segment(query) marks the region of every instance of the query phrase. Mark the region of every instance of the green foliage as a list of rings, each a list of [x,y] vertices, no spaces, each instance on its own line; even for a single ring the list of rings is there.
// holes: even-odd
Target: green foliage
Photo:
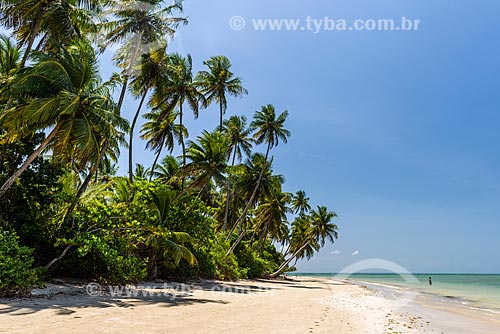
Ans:
[[[35,272],[32,268],[34,260],[32,256],[32,249],[27,247],[19,246],[17,235],[13,232],[7,231],[0,229],[0,295],[7,294],[11,294],[15,292],[24,293],[37,282],[37,277]]]

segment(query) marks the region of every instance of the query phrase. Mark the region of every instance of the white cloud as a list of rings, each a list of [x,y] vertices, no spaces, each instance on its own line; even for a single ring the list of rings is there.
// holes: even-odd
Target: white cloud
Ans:
[[[359,254],[360,252],[357,250],[353,252],[352,255],[353,256],[355,256]]]
[[[341,251],[337,250],[335,250],[330,253],[333,255],[340,255],[341,253]]]

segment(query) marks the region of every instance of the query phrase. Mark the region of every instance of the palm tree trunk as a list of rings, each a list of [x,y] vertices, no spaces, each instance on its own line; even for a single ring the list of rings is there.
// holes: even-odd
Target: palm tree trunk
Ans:
[[[40,28],[41,22],[41,16],[38,16],[35,21],[31,29],[30,34],[30,35],[23,57],[19,66],[21,69],[24,68],[30,53],[31,49],[33,46],[36,36],[38,33]]]
[[[127,88],[128,82],[128,77],[126,77],[122,86],[122,91],[121,89],[119,100],[117,106],[118,114],[121,110],[121,106],[122,108],[123,103]]]
[[[300,248],[287,260],[273,273],[268,277],[274,278],[278,276],[288,265],[303,249],[309,245],[310,241],[308,241]]]
[[[263,166],[263,167],[260,173],[256,186],[253,191],[251,197],[242,213],[238,219],[235,224],[235,226],[245,217],[248,212],[249,209],[255,199],[255,197],[260,186],[266,166]],[[270,144],[268,144],[268,146],[266,154],[266,162],[267,164],[267,159],[270,149]],[[227,254],[228,255],[230,254],[232,250],[234,250],[235,246],[231,247]],[[239,237],[235,242],[236,246],[241,240]]]
[[[56,126],[39,146],[27,159],[15,173],[10,177],[7,180],[0,189],[0,199],[5,193],[11,186],[28,167],[45,149],[48,146],[59,130],[62,125],[58,124]]]
[[[246,234],[244,228],[242,231],[235,242],[233,244],[228,251],[227,250],[226,256],[228,256],[234,251],[237,246],[241,241],[245,235]]]
[[[35,49],[36,51],[40,51],[41,47],[42,47],[43,43],[47,37],[48,35],[48,33],[45,33],[40,40],[38,44]]]
[[[146,84],[146,86],[145,90],[143,94],[137,110],[134,116],[133,121],[131,125],[129,137],[129,179],[132,184],[133,180],[133,136],[136,123],[145,99],[149,90],[149,86],[150,78],[149,78]]]
[[[164,146],[165,140],[163,140],[160,148],[156,156],[151,169],[149,180],[150,183],[152,179],[152,178],[154,174],[157,163],[161,154],[162,150]]]
[[[140,33],[139,36],[136,36],[136,43],[134,49],[133,55],[131,59],[128,67],[125,73],[125,77],[124,81],[120,95],[119,100],[117,105],[118,113],[120,113],[122,107],[126,92],[129,78],[130,75],[134,65],[134,63],[138,55],[139,50],[141,42],[142,35]]]
[[[223,109],[222,100],[220,103],[220,122],[219,131],[223,132]]]
[[[230,195],[231,189],[231,185],[230,187],[229,179],[226,184],[226,190],[227,194],[226,197],[225,210],[223,227],[223,231],[225,231],[227,229],[227,225],[229,209],[230,200],[231,194]],[[236,153],[236,147],[235,145],[234,149],[232,161],[232,165],[233,167],[235,163]]]
[[[183,128],[183,103],[182,99],[179,103],[179,113],[180,133],[180,140],[182,148],[182,154],[183,162],[182,167],[186,167],[186,150],[184,141]],[[182,174],[181,190],[183,193],[185,186],[185,178]]]

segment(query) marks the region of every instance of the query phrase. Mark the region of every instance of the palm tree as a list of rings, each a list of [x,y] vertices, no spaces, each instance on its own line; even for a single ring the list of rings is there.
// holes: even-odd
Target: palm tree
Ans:
[[[172,17],[173,13],[177,11],[182,12],[182,1],[176,1],[174,4],[164,7],[165,0],[127,1],[123,1],[111,0],[112,17],[116,19],[105,23],[100,26],[105,32],[105,41],[101,47],[103,49],[112,44],[126,42],[120,49],[114,58],[124,70],[123,75],[123,84],[118,103],[118,109],[121,110],[129,79],[136,64],[138,58],[143,53],[149,53],[153,50],[166,48],[165,37],[168,36],[172,37],[175,33],[175,29],[181,24],[186,24],[187,20],[184,18]]]
[[[179,177],[181,169],[178,159],[171,155],[169,155],[164,158],[160,164],[157,164],[156,168],[152,172],[153,176],[157,179],[168,184],[172,187],[177,190],[181,190],[181,178]]]
[[[333,243],[338,237],[338,226],[331,221],[337,217],[336,213],[328,211],[328,209],[324,206],[318,206],[317,209],[312,211],[309,217],[303,216],[299,219],[300,225],[294,230],[296,234],[292,234],[291,242],[292,246],[290,250],[294,253],[269,277],[276,277],[287,267],[292,260],[298,257],[303,257],[305,254],[309,259],[312,255],[313,249],[317,251],[321,246],[322,248],[327,240]],[[304,251],[309,247],[309,252]],[[310,223],[304,227],[304,223]]]
[[[306,195],[305,191],[301,190],[298,190],[292,199],[291,208],[293,213],[295,214],[300,213],[300,216],[301,215],[305,214],[311,210],[311,205],[310,207],[309,200],[310,200]]]
[[[18,70],[19,70],[20,60],[22,56],[22,51],[15,43],[12,39],[5,35],[0,35],[0,92],[4,91],[11,85],[14,80]]]
[[[174,150],[175,140],[180,141],[180,137],[189,135],[185,127],[181,128],[180,124],[174,124],[179,112],[171,110],[165,112],[159,109],[158,109],[144,115],[145,119],[148,120],[142,127],[141,131],[142,133],[141,138],[147,141],[146,148],[155,151],[156,154],[155,159],[151,168],[151,172],[149,180],[150,182],[154,175],[157,163],[163,149],[163,148],[167,148],[170,153]]]
[[[224,121],[224,125],[223,132],[230,138],[230,142],[228,154],[228,161],[232,158],[232,166],[234,166],[237,155],[240,162],[243,157],[243,153],[250,157],[253,140],[251,137],[250,139],[251,130],[247,128],[246,123],[247,120],[245,116],[231,116],[229,119]],[[226,184],[226,200],[224,217],[223,230],[226,230],[228,218],[231,193],[230,177],[228,178]]]
[[[245,207],[237,220],[233,225],[227,236],[228,239],[236,227],[240,225],[241,231],[239,236],[227,252],[227,255],[231,254],[244,237],[246,232],[243,227],[243,223],[247,218],[248,210],[257,206],[258,201],[267,197],[270,197],[274,189],[281,189],[281,186],[284,182],[284,177],[281,175],[273,175],[271,163],[266,161],[264,156],[259,153],[255,153],[245,164],[243,170],[240,174],[235,183],[235,195],[244,199]],[[259,187],[254,186],[259,182]]]
[[[254,116],[254,120],[251,124],[251,129],[256,131],[254,137],[257,144],[267,143],[267,147],[265,157],[267,161],[270,149],[278,145],[280,140],[286,143],[290,134],[289,130],[288,130],[283,127],[288,115],[288,110],[284,110],[277,118],[275,108],[272,104],[261,107],[261,111],[257,111]]]
[[[281,184],[279,187],[275,187],[271,193],[271,195],[266,197],[259,205],[256,211],[255,219],[256,223],[255,229],[261,241],[268,237],[276,241],[283,243],[288,239],[288,227],[287,214],[290,210],[288,206],[291,198],[290,193],[282,192],[281,189]]]
[[[134,94],[141,97],[140,102],[133,119],[131,126],[129,137],[129,178],[132,183],[133,180],[133,173],[132,169],[133,163],[133,138],[135,126],[147,95],[151,88],[162,84],[162,78],[166,75],[168,58],[165,49],[159,49],[150,53],[142,55],[141,72],[132,82]]]
[[[20,61],[23,54],[22,50],[15,44],[15,42],[5,35],[0,35],[0,104],[6,103],[5,104],[4,110],[9,109],[13,101],[12,97],[7,96],[3,96],[2,93],[6,91],[12,84],[15,80],[19,70],[20,70]],[[3,110],[0,114],[0,117],[3,112]]]
[[[227,57],[223,56],[215,56],[204,62],[204,65],[208,66],[208,71],[200,71],[196,77],[196,81],[202,93],[205,94],[206,101],[204,106],[206,107],[215,102],[219,103],[220,113],[220,117],[219,130],[222,131],[223,127],[223,115],[227,109],[227,101],[226,94],[236,97],[240,97],[248,92],[242,85],[241,78],[237,77],[230,71],[231,63]]]
[[[205,131],[197,138],[198,142],[190,141],[188,151],[186,156],[191,162],[185,166],[185,172],[189,174],[193,175],[194,179],[189,188],[199,188],[202,192],[208,188],[213,179],[218,186],[223,185],[226,179],[227,165],[226,155],[229,145],[229,141],[227,137],[218,131],[211,133]]]
[[[157,108],[161,108],[167,112],[178,107],[179,109],[179,125],[183,129],[183,106],[186,101],[194,113],[195,118],[198,118],[199,104],[204,101],[204,97],[198,90],[193,82],[192,63],[192,57],[188,54],[186,58],[176,53],[169,56],[168,80],[156,89],[152,101],[152,105],[157,106]],[[186,149],[184,139],[184,134],[180,131],[180,141],[182,149],[182,166],[186,166]],[[181,186],[184,188],[184,179]],[[160,118],[165,117],[160,115]]]
[[[290,134],[288,130],[284,128],[284,123],[288,115],[288,111],[284,110],[277,118],[274,106],[270,105],[262,107],[261,111],[257,111],[251,124],[250,128],[256,131],[254,135],[257,144],[268,143],[264,160],[267,162],[268,156],[271,148],[277,146],[280,140],[286,143]],[[235,224],[238,224],[246,216],[253,202],[261,184],[262,178],[266,169],[263,168],[255,185],[254,190],[245,208]],[[236,240],[241,240],[240,238]]]
[[[12,29],[20,44],[26,46],[24,54],[20,64],[20,68],[24,67],[33,47],[35,39],[43,33],[57,41],[62,42],[68,42],[75,38],[81,38],[85,32],[95,32],[95,27],[97,15],[101,10],[101,1],[92,0],[88,1],[66,0],[29,0],[25,1],[7,0],[0,0],[0,20],[7,29]]]
[[[183,258],[189,265],[195,265],[197,260],[193,253],[185,246],[194,241],[189,234],[184,232],[172,232],[166,228],[168,218],[168,212],[177,195],[175,191],[163,190],[152,194],[151,212],[157,217],[156,226],[153,226],[148,229],[149,235],[146,240],[146,244],[150,249],[149,264],[151,279],[156,276],[158,262],[162,261],[166,263],[171,262],[177,267]]]
[[[45,139],[33,153],[22,165],[3,185],[0,189],[0,198],[6,192],[15,181],[26,169],[36,157],[40,155],[49,145],[53,149],[53,158],[64,162],[71,160],[74,165],[83,166],[95,156],[97,152],[101,150],[101,138],[110,138],[118,136],[118,129],[128,129],[128,123],[116,113],[116,106],[112,100],[109,86],[101,84],[97,69],[97,59],[92,48],[87,44],[80,42],[67,47],[61,47],[59,55],[43,54],[38,55],[37,64],[25,74],[21,76],[9,90],[9,95],[28,101],[6,111],[2,117],[3,127],[7,130],[6,140],[13,143],[17,138],[32,135],[36,130],[52,129]]]
[[[237,157],[241,162],[243,155],[250,156],[253,143],[253,139],[250,137],[251,131],[246,125],[247,119],[245,116],[231,116],[229,119],[224,121],[223,133],[225,133],[230,139],[230,144],[228,154],[228,160],[231,159],[232,154],[232,165],[234,165]]]

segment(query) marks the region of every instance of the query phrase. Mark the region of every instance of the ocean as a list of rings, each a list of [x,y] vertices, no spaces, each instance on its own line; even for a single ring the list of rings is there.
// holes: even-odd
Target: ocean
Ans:
[[[362,274],[360,273],[348,275],[344,274],[312,273],[290,273],[289,276],[310,276],[327,277],[337,279],[345,279],[360,283],[367,283],[388,288],[409,289],[420,293],[433,295],[456,300],[462,304],[472,307],[486,308],[500,313],[500,275],[472,274],[415,274],[411,275],[385,274]],[[432,277],[432,285],[429,285],[429,277]]]

